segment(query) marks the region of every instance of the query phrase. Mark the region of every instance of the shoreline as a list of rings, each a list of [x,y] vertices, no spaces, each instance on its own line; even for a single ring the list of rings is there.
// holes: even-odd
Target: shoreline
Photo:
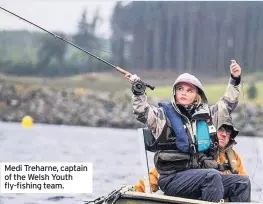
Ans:
[[[0,117],[0,121],[7,122],[17,122],[21,123],[22,118],[26,115],[32,116],[35,124],[71,125],[69,126],[101,127],[123,129],[136,129],[146,126],[136,120],[132,112],[131,99],[132,94],[130,92],[121,94],[114,94],[105,92],[100,94],[82,89],[77,89],[69,88],[60,90],[46,87],[23,90],[18,85],[2,84],[0,87],[0,108],[1,112]],[[245,104],[245,106],[239,104],[238,106],[232,115],[234,123],[238,130],[240,135],[263,136],[263,104]],[[148,96],[149,103],[156,104],[157,100]]]

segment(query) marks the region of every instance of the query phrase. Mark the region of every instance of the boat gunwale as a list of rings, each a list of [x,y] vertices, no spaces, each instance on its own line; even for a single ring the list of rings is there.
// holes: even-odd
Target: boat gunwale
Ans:
[[[169,196],[160,194],[152,193],[144,193],[140,192],[126,191],[127,192],[122,192],[120,198],[118,199],[124,199],[126,198],[136,200],[144,200],[153,201],[157,201],[165,203],[177,203],[194,204],[216,204],[216,202],[211,202],[199,200],[183,198],[179,197]],[[221,203],[225,203],[223,202],[218,202]]]

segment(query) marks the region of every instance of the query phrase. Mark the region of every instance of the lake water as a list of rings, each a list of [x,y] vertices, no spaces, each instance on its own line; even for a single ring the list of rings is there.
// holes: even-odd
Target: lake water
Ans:
[[[69,126],[42,125],[36,125],[27,129],[22,128],[20,124],[10,123],[0,123],[0,162],[93,162],[93,194],[1,194],[0,202],[6,204],[13,203],[17,204],[21,203],[26,204],[48,204],[55,203],[72,204],[80,204],[87,200],[91,200],[104,195],[121,186],[135,184],[143,175],[142,165],[139,146],[140,145],[137,134],[137,130],[130,130],[103,128],[75,127]],[[263,138],[258,138],[239,136],[238,135],[236,149],[242,157],[244,161],[244,165],[251,179],[252,187],[252,200],[263,202],[263,195],[260,194],[263,187],[263,170],[259,147],[263,148]],[[153,167],[152,154],[149,157],[150,167]]]

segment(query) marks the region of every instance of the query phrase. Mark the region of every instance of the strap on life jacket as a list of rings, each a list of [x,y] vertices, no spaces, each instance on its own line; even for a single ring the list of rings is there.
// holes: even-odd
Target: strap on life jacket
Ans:
[[[234,174],[238,174],[238,169],[237,162],[234,151],[232,150],[234,149],[229,148],[231,149],[226,150],[226,156],[229,162],[231,168],[231,172]]]
[[[176,136],[176,146],[180,151],[185,152],[189,152],[189,146],[190,148],[189,139],[190,141],[192,140],[185,130],[183,122],[180,114],[175,111],[171,103],[163,102],[161,103],[160,101],[159,106],[162,107],[163,107],[166,113],[166,114],[170,121],[172,126],[172,128]]]

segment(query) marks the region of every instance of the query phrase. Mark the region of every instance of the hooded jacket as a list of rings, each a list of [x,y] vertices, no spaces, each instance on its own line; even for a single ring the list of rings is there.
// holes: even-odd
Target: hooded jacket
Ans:
[[[236,107],[238,103],[238,99],[240,91],[240,79],[236,79],[231,76],[228,84],[226,92],[222,98],[214,105],[209,108],[207,102],[207,98],[203,87],[199,80],[194,76],[188,73],[184,73],[177,78],[173,84],[173,87],[180,82],[185,82],[190,83],[194,85],[198,88],[198,92],[202,99],[201,106],[198,111],[204,114],[209,114],[215,127],[220,127],[229,115]],[[137,119],[139,121],[147,125],[148,128],[151,129],[152,134],[155,138],[157,140],[161,138],[169,138],[173,131],[170,120],[166,116],[165,110],[161,107],[151,105],[147,102],[147,98],[146,94],[136,96],[134,94],[132,98],[133,112]],[[162,158],[166,159],[169,152],[157,151],[155,157],[155,165],[160,174],[160,168],[156,164],[159,163],[163,163]],[[189,120],[185,125],[188,131],[193,138],[193,127]],[[200,168],[217,168],[215,158],[213,158],[207,167],[203,166]],[[175,103],[174,98],[175,91],[173,88],[173,94],[171,102],[177,112],[179,112],[178,107]],[[186,159],[185,155],[180,154],[179,157],[183,157],[183,160],[181,161],[182,165],[187,165],[187,168],[191,168],[186,161],[182,161]],[[171,166],[170,170],[176,168],[177,166],[176,164],[175,167]],[[181,168],[181,164],[177,167]],[[160,157],[162,153],[163,158]],[[169,159],[173,157],[171,155]]]
[[[162,132],[164,128],[166,123],[169,123],[165,117],[164,111],[162,108],[151,105],[147,102],[147,94],[141,95],[132,95],[132,101],[133,113],[137,120],[141,122],[151,129],[153,134],[155,138],[158,138]],[[238,104],[241,86],[240,85],[240,79],[236,79],[231,76],[228,83],[226,91],[222,98],[215,104],[210,107],[213,124],[217,127],[221,127],[221,126],[228,116],[230,114],[234,111]],[[200,89],[200,95],[203,100],[203,104],[207,104],[207,98],[203,87],[199,80],[194,76],[187,73],[184,73],[177,78],[173,84],[173,87],[180,82],[184,82],[191,83]],[[174,101],[174,94],[175,90],[173,89],[172,103]],[[167,134],[170,133],[168,128]]]

